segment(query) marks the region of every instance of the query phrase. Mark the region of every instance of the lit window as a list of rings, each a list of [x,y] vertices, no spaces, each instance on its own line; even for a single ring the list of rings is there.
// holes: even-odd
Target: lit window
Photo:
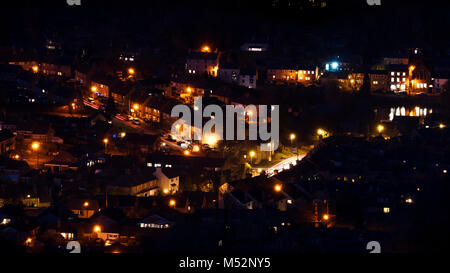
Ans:
[[[390,208],[388,207],[384,207],[383,210],[383,212],[387,214],[388,213],[390,212]]]
[[[395,82],[395,78],[391,78],[391,82]]]
[[[391,75],[394,76],[396,74],[393,72],[391,72]]]

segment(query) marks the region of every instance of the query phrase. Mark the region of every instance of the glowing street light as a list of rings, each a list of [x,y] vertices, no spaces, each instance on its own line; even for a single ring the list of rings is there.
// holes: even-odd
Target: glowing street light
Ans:
[[[20,157],[17,153],[14,157],[14,159],[18,160]]]
[[[296,136],[294,133],[291,133],[290,136],[289,135],[291,141],[295,140]]]
[[[38,151],[40,147],[40,143],[38,142],[33,142],[31,146],[32,150],[36,152],[36,158],[37,156],[36,164],[36,168],[38,168],[39,164],[39,153]]]
[[[169,206],[174,207],[175,207],[176,203],[177,202],[173,199],[172,198],[169,202]]]
[[[250,151],[249,153],[251,160],[251,165],[252,163],[253,157],[257,154],[253,151]]]
[[[25,242],[25,243],[28,247],[32,242],[32,238],[27,238]]]
[[[92,92],[97,92],[97,87],[96,86],[92,86],[91,89]]]
[[[128,70],[128,74],[130,75],[134,75],[135,74],[135,70],[133,68],[129,68]]]
[[[189,150],[185,150],[184,152],[184,156],[185,154],[186,156],[190,155],[190,154]]]
[[[35,149],[35,151],[39,149],[40,145],[40,143],[38,142],[33,142],[31,146],[34,151]]]
[[[282,190],[282,185],[278,184],[274,186],[274,190],[277,192],[281,192]]]
[[[87,201],[83,203],[84,208],[85,207],[88,207],[89,205],[89,201],[88,203]]]
[[[100,233],[101,231],[101,227],[99,225],[95,225],[93,229],[94,232],[96,233]]]
[[[191,87],[187,87],[186,90],[189,94],[190,93],[192,92],[192,88]]]
[[[329,215],[328,214],[324,214],[323,216],[323,220],[328,221],[329,219]]]
[[[440,125],[439,123],[439,128],[442,129],[446,127],[446,125],[442,123]]]
[[[384,130],[385,129],[383,125],[381,124],[380,123],[377,127],[377,131],[381,134]]]
[[[209,46],[208,45],[204,45],[201,50],[203,52],[207,53],[211,52],[211,50]]]
[[[32,66],[32,69],[34,73],[37,73],[39,71],[39,67],[37,65],[33,65],[35,66]]]
[[[105,155],[107,152],[107,145],[109,141],[108,138],[104,138],[103,141],[105,145]]]
[[[164,189],[163,192],[164,194],[168,194],[169,192],[169,190],[168,189]]]
[[[319,136],[320,137],[325,137],[327,135],[327,131],[326,131],[323,129],[319,128],[317,131],[317,133]]]

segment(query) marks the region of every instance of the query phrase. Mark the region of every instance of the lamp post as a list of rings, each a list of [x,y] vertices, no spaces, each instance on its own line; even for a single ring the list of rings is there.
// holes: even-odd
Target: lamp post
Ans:
[[[412,78],[413,74],[412,74],[415,68],[415,67],[416,66],[412,65],[410,66],[409,67],[409,95],[410,97],[413,86],[413,80]]]
[[[251,164],[252,164],[252,160],[255,155],[255,152],[254,151],[250,151],[249,155],[250,155],[251,160]]]
[[[381,124],[380,124],[377,126],[377,130],[380,135],[382,135],[382,133],[384,130],[385,129],[383,125]]]
[[[103,141],[105,145],[105,154],[107,154],[107,145],[109,141],[107,138],[104,138]]]
[[[36,162],[36,167],[38,170],[39,166],[38,168],[39,164],[39,154],[38,149],[39,151],[40,143],[38,142],[33,142],[31,146],[32,150],[36,152],[37,159]]]

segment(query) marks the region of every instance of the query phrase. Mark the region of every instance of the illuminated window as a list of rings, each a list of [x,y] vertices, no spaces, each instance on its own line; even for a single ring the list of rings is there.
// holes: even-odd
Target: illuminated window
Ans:
[[[393,72],[391,72],[391,75],[394,76],[396,74]]]
[[[384,207],[383,210],[383,212],[387,214],[388,213],[390,212],[390,208],[388,207]]]
[[[395,78],[391,78],[391,82],[395,82]]]
[[[373,84],[376,85],[378,84],[378,81],[373,81]]]

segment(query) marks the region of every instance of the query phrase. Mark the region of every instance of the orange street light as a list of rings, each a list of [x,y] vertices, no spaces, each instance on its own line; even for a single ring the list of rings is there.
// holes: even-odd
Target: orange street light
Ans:
[[[103,141],[105,145],[105,155],[107,152],[107,145],[109,141],[108,138],[104,138]]]
[[[92,92],[96,92],[97,91],[97,87],[96,86],[92,86],[91,89]]]
[[[278,184],[274,186],[274,190],[277,192],[281,192],[282,188],[282,185]]]
[[[211,51],[210,47],[207,45],[206,45],[202,47],[201,51],[207,53]]]
[[[14,157],[14,159],[18,160],[20,157],[17,153]]]
[[[174,207],[175,207],[176,203],[177,202],[173,199],[172,198],[169,202],[169,206]]]
[[[36,142],[33,142],[31,146],[32,150],[34,150],[36,153],[37,158],[36,161],[36,168],[38,168],[39,164],[39,153],[38,151],[40,147],[40,143],[35,141]]]
[[[323,220],[328,221],[329,219],[329,215],[328,214],[324,214],[323,216]]]
[[[291,141],[293,141],[296,137],[297,136],[293,133],[291,133],[290,136],[289,136]]]
[[[129,68],[128,71],[128,72],[130,75],[134,75],[135,74],[135,70],[133,68]]]
[[[35,66],[32,66],[32,69],[34,73],[37,73],[39,71],[39,67],[37,65],[33,65]]]
[[[89,202],[85,201],[87,202],[84,202],[83,206],[86,207],[90,206],[89,205]]]
[[[186,91],[189,93],[191,93],[192,90],[191,87],[187,87]]]
[[[193,151],[195,152],[199,152],[200,150],[199,146],[198,145],[194,145],[193,147]]]
[[[96,233],[100,233],[101,231],[101,227],[99,225],[95,225],[93,229],[94,232]]]
[[[27,244],[25,245],[30,245],[32,242],[32,238],[27,238],[25,242]]]
[[[134,104],[133,107],[134,110],[138,110],[139,109],[139,105],[138,104]]]
[[[189,150],[185,150],[184,152],[184,156],[185,154],[186,156],[190,155],[190,154]]]
[[[36,151],[37,150],[39,149],[40,145],[40,143],[38,142],[33,142],[31,146],[32,149]]]
[[[385,129],[383,125],[381,124],[380,123],[377,127],[377,131],[381,134],[384,130]]]

